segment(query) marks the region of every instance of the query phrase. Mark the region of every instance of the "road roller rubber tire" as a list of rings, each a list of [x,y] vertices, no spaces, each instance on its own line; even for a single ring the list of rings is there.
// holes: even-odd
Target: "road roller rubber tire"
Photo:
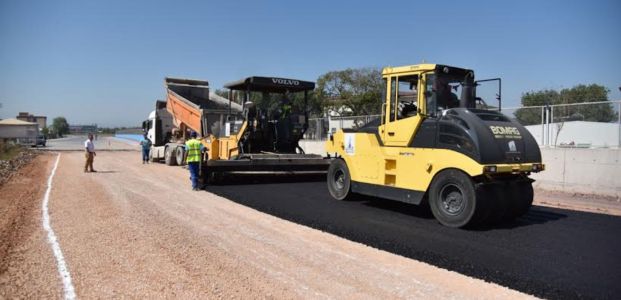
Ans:
[[[448,227],[459,228],[466,226],[472,221],[476,211],[477,203],[476,193],[473,180],[466,174],[458,170],[450,169],[442,171],[435,176],[431,184],[429,191],[429,204],[434,217],[442,224]]]
[[[527,213],[531,207],[533,202],[534,196],[534,191],[531,182],[515,182],[511,183],[511,187],[513,199],[515,206],[513,207],[512,214],[514,218],[520,217]]]
[[[351,177],[347,165],[344,160],[340,159],[334,159],[331,163],[328,170],[327,175],[327,184],[329,192],[334,199],[346,201],[353,200],[354,196],[351,190]]]
[[[492,198],[492,210],[490,215],[487,221],[487,224],[494,225],[510,221],[514,218],[511,217],[512,198],[507,183],[502,182],[490,186],[491,190],[490,194]]]
[[[489,219],[493,212],[493,197],[489,194],[491,193],[491,189],[488,185],[484,185],[476,188],[476,210],[471,224],[476,225],[486,225]]]

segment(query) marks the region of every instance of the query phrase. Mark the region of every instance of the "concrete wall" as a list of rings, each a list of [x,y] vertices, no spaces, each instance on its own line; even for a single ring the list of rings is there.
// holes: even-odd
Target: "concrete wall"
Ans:
[[[535,187],[548,190],[600,195],[621,198],[621,149],[589,149],[567,148],[541,148],[543,161],[546,165],[546,171],[531,175],[536,180]],[[310,141],[302,140],[299,145],[308,153],[319,154],[325,156],[324,141]]]
[[[621,150],[617,149],[583,149],[558,148],[554,149],[542,149],[543,160],[546,165],[546,171],[531,176],[536,180],[535,187],[550,190],[555,190],[568,192],[600,195],[621,198]]]
[[[299,144],[302,149],[308,154],[318,154],[324,156],[326,156],[325,145],[325,141],[305,140],[300,140]]]

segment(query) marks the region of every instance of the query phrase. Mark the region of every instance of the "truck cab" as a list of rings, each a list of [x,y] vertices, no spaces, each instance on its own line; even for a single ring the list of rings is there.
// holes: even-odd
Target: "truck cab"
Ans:
[[[143,131],[154,146],[160,146],[164,145],[170,141],[173,127],[172,116],[166,109],[166,101],[157,100],[156,103],[156,109],[150,112],[147,120],[143,121],[142,125]]]

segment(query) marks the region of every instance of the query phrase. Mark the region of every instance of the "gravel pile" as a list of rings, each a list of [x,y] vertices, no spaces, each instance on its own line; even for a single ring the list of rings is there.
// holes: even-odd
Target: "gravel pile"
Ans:
[[[9,160],[0,160],[0,185],[4,184],[7,181],[22,167],[29,163],[32,159],[38,155],[38,153],[34,151],[21,151],[13,158]]]

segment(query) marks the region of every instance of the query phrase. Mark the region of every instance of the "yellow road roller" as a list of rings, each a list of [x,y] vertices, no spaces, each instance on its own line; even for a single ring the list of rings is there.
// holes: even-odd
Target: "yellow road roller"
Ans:
[[[327,183],[331,196],[338,200],[349,200],[361,194],[419,205],[428,204],[435,218],[443,225],[457,228],[477,224],[493,224],[514,219],[526,213],[532,205],[533,191],[531,173],[545,170],[538,144],[526,128],[500,112],[500,79],[492,79],[498,81],[497,106],[489,105],[477,95],[476,88],[483,80],[476,81],[472,70],[437,64],[421,64],[405,66],[384,68],[382,72],[383,88],[382,114],[378,120],[350,129],[341,129],[331,135],[326,144],[326,152],[333,158],[328,170]]]

